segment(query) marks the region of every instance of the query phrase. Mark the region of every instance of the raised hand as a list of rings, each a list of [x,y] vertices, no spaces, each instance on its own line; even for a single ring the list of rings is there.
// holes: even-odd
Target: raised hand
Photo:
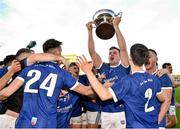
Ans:
[[[118,26],[121,21],[121,18],[117,16],[112,19],[113,21],[112,22],[114,27]]]
[[[10,70],[14,73],[19,72],[21,69],[21,65],[19,61],[15,60],[13,60],[11,65],[10,66],[9,70]]]
[[[164,75],[165,74],[169,74],[168,70],[166,69],[158,69],[155,74],[156,75],[160,77]]]
[[[105,82],[104,85],[106,88],[112,87],[111,86],[115,83],[113,81],[109,80]]]
[[[88,63],[88,62],[85,56],[83,54],[82,56],[78,56],[77,61],[78,59],[78,63],[77,63],[79,67],[80,68],[81,68],[83,72],[87,74],[87,73],[92,72],[92,69],[93,65]]]
[[[98,75],[98,79],[101,83],[102,81],[102,80],[106,78],[106,75],[103,73]]]
[[[92,21],[91,21],[87,23],[86,26],[89,31],[92,31],[94,22]]]

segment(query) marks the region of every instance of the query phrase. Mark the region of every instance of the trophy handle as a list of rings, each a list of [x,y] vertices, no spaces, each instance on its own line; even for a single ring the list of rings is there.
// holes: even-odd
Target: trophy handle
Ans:
[[[95,23],[95,21],[93,21],[92,26],[94,28],[96,28],[97,27]]]
[[[116,15],[114,16],[119,16],[121,18],[123,13],[121,12],[120,12]]]

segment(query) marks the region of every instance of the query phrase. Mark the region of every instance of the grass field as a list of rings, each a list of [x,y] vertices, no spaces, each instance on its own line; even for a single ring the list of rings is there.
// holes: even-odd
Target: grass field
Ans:
[[[177,89],[176,87],[175,94],[175,98],[177,103],[180,103],[180,87],[178,87]],[[174,127],[176,128],[180,128],[180,109],[178,109],[176,110],[178,122],[176,126]]]

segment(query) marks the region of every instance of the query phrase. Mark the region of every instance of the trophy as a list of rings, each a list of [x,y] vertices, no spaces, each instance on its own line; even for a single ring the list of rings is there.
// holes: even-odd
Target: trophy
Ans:
[[[115,32],[112,21],[112,18],[119,15],[120,17],[122,16],[122,12],[120,12],[116,15],[112,10],[108,9],[103,9],[96,11],[93,17],[93,20],[95,24],[96,28],[96,35],[101,39],[105,40],[109,39],[113,37]]]

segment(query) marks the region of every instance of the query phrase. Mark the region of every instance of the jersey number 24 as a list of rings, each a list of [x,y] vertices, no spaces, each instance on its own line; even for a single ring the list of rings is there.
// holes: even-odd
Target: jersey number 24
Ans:
[[[40,85],[39,88],[40,89],[48,90],[47,91],[47,96],[51,97],[53,94],[57,79],[57,74],[51,73],[47,75],[47,76]],[[41,77],[41,72],[38,70],[30,70],[27,75],[28,77],[32,77],[30,80],[28,80],[25,86],[24,92],[33,93],[38,93],[38,89],[31,89],[31,85],[38,81]],[[33,76],[33,75],[34,73],[34,77],[31,76]],[[48,84],[50,85],[47,85]]]

